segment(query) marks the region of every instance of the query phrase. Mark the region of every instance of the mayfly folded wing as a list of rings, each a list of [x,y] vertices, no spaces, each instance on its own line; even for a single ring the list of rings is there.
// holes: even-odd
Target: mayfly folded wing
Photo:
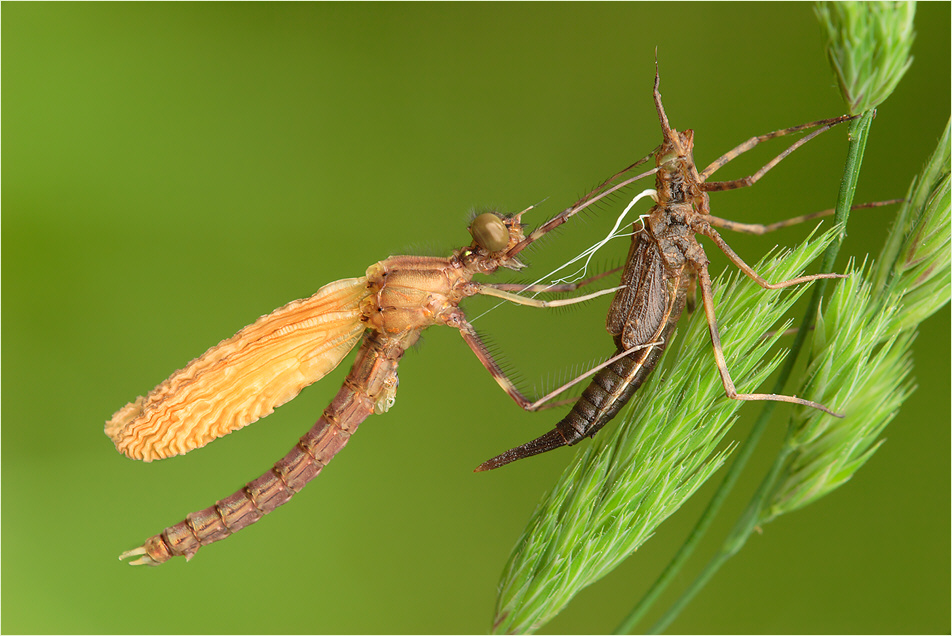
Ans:
[[[365,330],[360,307],[361,301],[369,295],[366,277],[340,280],[326,285],[309,298],[293,301],[240,330],[237,334],[213,347],[178,371],[144,397],[139,397],[115,413],[104,429],[120,452],[131,458],[151,461],[185,453],[270,414],[277,407],[291,400],[305,387],[315,382],[334,369],[360,339]]]

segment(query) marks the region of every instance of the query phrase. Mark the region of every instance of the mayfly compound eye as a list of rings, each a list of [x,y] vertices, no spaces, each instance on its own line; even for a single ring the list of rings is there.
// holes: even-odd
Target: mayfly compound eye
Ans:
[[[506,248],[509,244],[509,230],[501,218],[495,214],[491,213],[484,213],[477,216],[473,221],[470,227],[470,232],[478,245],[490,252],[497,252]]]

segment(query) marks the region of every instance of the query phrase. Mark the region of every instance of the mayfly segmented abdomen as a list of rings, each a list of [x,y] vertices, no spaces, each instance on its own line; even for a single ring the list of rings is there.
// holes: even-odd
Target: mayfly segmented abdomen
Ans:
[[[330,459],[343,448],[359,423],[352,424],[348,432],[322,416],[315,425],[282,460],[278,461],[271,469],[230,496],[205,509],[191,513],[181,522],[165,529],[161,534],[149,538],[142,547],[125,553],[120,557],[144,555],[132,565],[158,565],[176,556],[184,556],[188,560],[203,546],[220,540],[255,522],[288,500],[318,474]]]
[[[368,335],[342,388],[314,426],[303,436],[289,453],[265,473],[228,497],[205,509],[189,514],[183,521],[148,539],[143,546],[125,553],[119,557],[142,556],[131,565],[158,565],[177,555],[190,559],[203,546],[220,540],[255,522],[287,501],[320,473],[324,466],[341,450],[358,427],[370,414],[383,412],[392,404],[397,384],[397,365],[406,347],[411,343],[398,339],[382,339],[378,333]]]
[[[607,330],[615,337],[616,355],[640,347],[646,347],[619,359],[596,374],[570,412],[556,427],[570,446],[587,436],[593,436],[623,408],[653,370],[672,336],[685,304],[690,275],[685,268],[669,269],[655,237],[646,228],[634,235],[622,280],[627,287],[616,294],[607,318]]]

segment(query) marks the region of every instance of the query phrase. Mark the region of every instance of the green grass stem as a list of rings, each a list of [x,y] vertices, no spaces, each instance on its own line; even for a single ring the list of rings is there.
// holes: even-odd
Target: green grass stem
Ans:
[[[686,605],[728,559],[739,551],[756,527],[759,513],[771,488],[787,459],[787,454],[781,451],[722,547],[692,583],[647,633],[659,633],[664,631]],[[831,271],[846,235],[846,229],[871,123],[875,113],[871,111],[852,121],[849,133],[850,144],[836,205],[835,221],[840,229],[837,238],[825,250],[820,271]],[[724,479],[688,539],[698,542],[717,514],[753,453],[775,410],[776,403],[768,402],[763,407],[759,416],[730,467]],[[801,325],[778,377],[773,393],[783,393],[815,320],[828,281],[820,280],[815,284]],[[668,577],[672,579],[693,549],[692,545],[684,557],[679,553],[674,557],[678,564]],[[629,633],[635,625],[631,624],[624,633]],[[638,613],[644,615],[646,607]]]

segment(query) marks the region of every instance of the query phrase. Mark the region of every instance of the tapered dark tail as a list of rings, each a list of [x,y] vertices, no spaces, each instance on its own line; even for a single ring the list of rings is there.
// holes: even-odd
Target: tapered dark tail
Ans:
[[[672,335],[676,321],[670,321],[664,328],[658,345],[646,347],[630,355],[620,358],[597,373],[571,410],[551,431],[527,443],[509,450],[485,462],[476,468],[474,472],[481,472],[497,468],[517,460],[543,453],[564,446],[574,445],[586,437],[592,437],[621,410],[653,370],[665,348],[666,342]]]
[[[653,368],[663,349],[662,345],[645,349],[627,357],[621,358],[596,374],[591,383],[584,391],[570,412],[552,430],[538,438],[520,446],[511,449],[485,462],[476,468],[475,472],[491,470],[515,461],[553,450],[562,446],[574,445],[586,437],[594,436],[628,401]]]
[[[556,448],[573,444],[564,438],[560,430],[556,428],[534,440],[509,450],[485,462],[477,467],[473,472],[481,472],[494,469],[520,459],[547,452]]]

